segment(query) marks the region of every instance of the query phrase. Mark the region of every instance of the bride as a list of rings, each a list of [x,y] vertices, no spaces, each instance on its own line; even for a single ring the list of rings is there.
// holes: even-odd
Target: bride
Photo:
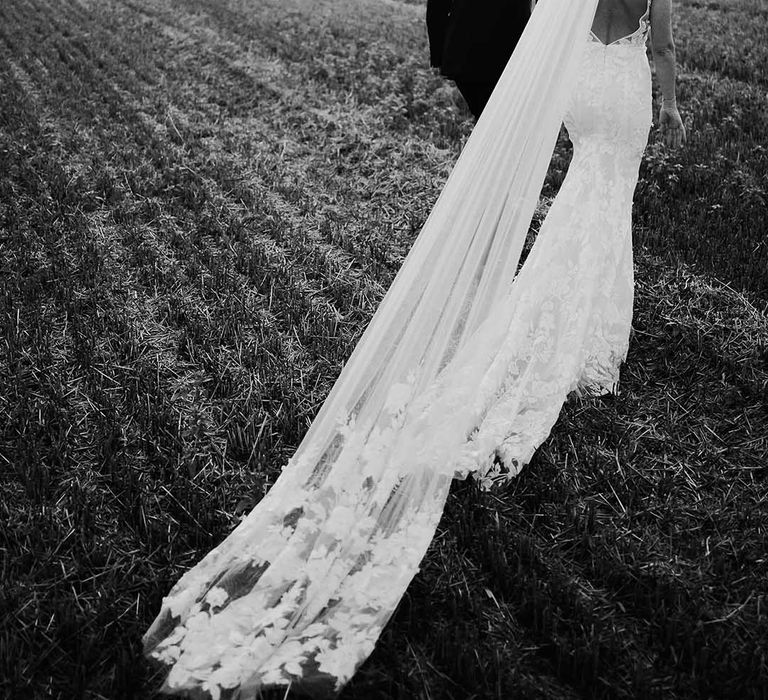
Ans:
[[[675,71],[669,0],[540,0],[489,102],[412,249],[301,444],[268,494],[225,540],[176,583],[144,638],[145,654],[169,667],[163,691],[200,697],[252,698],[268,686],[292,686],[315,696],[334,695],[368,656],[414,575],[435,532],[452,479],[474,475],[485,489],[517,474],[548,435],[569,393],[597,395],[615,391],[628,344],[633,302],[631,207],[640,162],[651,125],[651,74],[645,51],[650,34],[662,96],[659,129],[667,146],[678,147],[686,137],[675,102]],[[562,121],[574,145],[573,162],[523,267],[514,275]]]

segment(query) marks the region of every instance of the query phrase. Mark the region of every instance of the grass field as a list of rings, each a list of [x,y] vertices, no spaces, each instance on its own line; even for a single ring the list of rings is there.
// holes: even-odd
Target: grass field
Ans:
[[[149,698],[162,678],[141,657],[140,638],[177,577],[215,545],[262,496],[299,442],[428,214],[473,123],[451,85],[428,70],[423,4],[380,0],[6,0],[0,4],[0,448],[0,695],[10,698]],[[509,491],[488,496],[458,481],[424,565],[372,655],[340,697],[352,698],[768,698],[768,191],[768,8],[763,0],[677,0],[679,99],[690,132],[687,150],[672,154],[650,144],[636,197],[636,295],[634,332],[618,398],[568,402],[551,436]],[[543,194],[552,197],[568,164],[568,144],[561,138]]]

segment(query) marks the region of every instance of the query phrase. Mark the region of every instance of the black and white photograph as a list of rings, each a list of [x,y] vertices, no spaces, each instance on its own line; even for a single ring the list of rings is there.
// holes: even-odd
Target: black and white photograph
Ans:
[[[768,700],[768,0],[0,0],[0,699],[16,700]]]

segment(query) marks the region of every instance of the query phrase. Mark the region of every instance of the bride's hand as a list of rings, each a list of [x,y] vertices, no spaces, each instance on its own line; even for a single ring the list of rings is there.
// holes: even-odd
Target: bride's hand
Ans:
[[[672,148],[677,148],[686,142],[686,131],[680,113],[675,105],[662,104],[659,116],[660,133],[665,145]]]

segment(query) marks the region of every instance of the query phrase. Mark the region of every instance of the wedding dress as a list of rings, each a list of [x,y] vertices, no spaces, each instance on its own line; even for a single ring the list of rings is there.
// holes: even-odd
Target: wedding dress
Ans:
[[[452,479],[474,475],[485,488],[517,474],[548,435],[568,394],[614,392],[628,343],[633,299],[631,232],[632,198],[651,121],[651,76],[645,53],[649,11],[635,33],[606,47],[589,30],[597,1],[540,0],[513,56],[417,241],[305,438],[271,490],[230,535],[177,582],[144,639],[146,655],[170,667],[163,691],[200,697],[253,698],[264,686],[294,686],[317,696],[335,694],[366,659],[414,575],[436,529]],[[522,269],[514,272],[562,119],[574,144],[573,162]]]

